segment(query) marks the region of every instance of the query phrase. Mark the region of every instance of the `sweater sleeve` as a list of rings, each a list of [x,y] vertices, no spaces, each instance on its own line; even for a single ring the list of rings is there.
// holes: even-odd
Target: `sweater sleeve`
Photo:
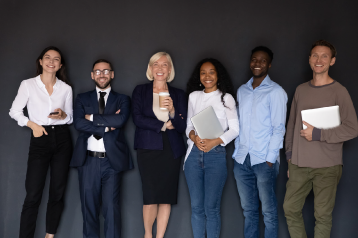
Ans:
[[[335,128],[329,129],[321,129],[321,137],[320,141],[330,143],[340,143],[354,138],[358,136],[358,125],[356,112],[350,96],[346,88],[343,88],[337,95],[337,103],[339,107],[341,121],[341,125]]]
[[[286,160],[287,160],[291,159],[292,155],[293,139],[294,135],[294,131],[296,120],[296,113],[297,101],[297,97],[298,93],[296,88],[296,91],[292,101],[289,118],[289,120],[287,124],[287,127],[285,141]]]

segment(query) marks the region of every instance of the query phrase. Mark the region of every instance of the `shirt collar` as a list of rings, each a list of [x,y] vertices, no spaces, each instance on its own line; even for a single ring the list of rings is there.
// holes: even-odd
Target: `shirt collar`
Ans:
[[[45,87],[45,85],[42,81],[40,75],[38,75],[35,79],[37,84],[40,88]],[[53,87],[54,88],[55,88],[59,87],[59,83],[60,84],[58,79],[56,76],[56,81]]]
[[[108,96],[111,90],[111,86],[104,90],[101,89],[96,86],[97,96],[99,95],[99,92],[106,92],[106,95],[104,96]]]
[[[203,89],[202,92],[204,95],[208,95],[209,96],[214,95],[220,92],[220,90],[218,89],[209,93],[205,93],[205,89]]]
[[[272,80],[270,78],[268,74],[257,88],[262,87],[260,86],[268,85],[268,86],[272,84]],[[252,84],[253,82],[253,76],[246,84],[249,88],[253,90]]]

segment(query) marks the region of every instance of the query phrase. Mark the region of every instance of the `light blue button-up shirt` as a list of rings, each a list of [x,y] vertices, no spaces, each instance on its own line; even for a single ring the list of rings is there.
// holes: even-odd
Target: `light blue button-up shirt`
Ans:
[[[285,128],[287,105],[287,95],[283,88],[271,80],[269,76],[267,75],[260,85],[254,89],[252,88],[253,78],[239,88],[237,94],[238,107],[237,111],[239,119],[240,132],[239,136],[235,139],[235,150],[233,154],[233,157],[238,163],[243,164],[248,153],[250,154],[251,166],[262,163],[267,161],[272,163],[279,162],[279,151],[283,146],[283,141],[285,132]]]

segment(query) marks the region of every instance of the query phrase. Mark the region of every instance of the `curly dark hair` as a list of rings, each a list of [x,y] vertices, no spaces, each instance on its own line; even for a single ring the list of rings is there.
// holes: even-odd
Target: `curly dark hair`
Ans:
[[[200,69],[203,64],[209,62],[214,65],[214,66],[216,70],[218,79],[217,84],[218,89],[222,92],[221,100],[225,108],[226,106],[224,101],[224,97],[226,93],[231,94],[233,97],[237,106],[236,95],[235,90],[230,77],[226,69],[222,64],[221,62],[216,59],[210,58],[206,58],[202,60],[196,65],[196,66],[187,84],[187,93],[189,94],[193,92],[194,91],[202,91],[205,87],[201,84],[200,77]]]

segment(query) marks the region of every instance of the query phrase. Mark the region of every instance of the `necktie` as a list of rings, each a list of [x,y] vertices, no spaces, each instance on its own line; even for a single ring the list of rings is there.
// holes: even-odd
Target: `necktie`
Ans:
[[[98,92],[100,93],[99,104],[99,114],[103,114],[104,113],[105,105],[104,97],[106,94],[106,92]],[[99,140],[103,137],[97,135],[93,135],[95,139],[96,138],[98,140]]]

